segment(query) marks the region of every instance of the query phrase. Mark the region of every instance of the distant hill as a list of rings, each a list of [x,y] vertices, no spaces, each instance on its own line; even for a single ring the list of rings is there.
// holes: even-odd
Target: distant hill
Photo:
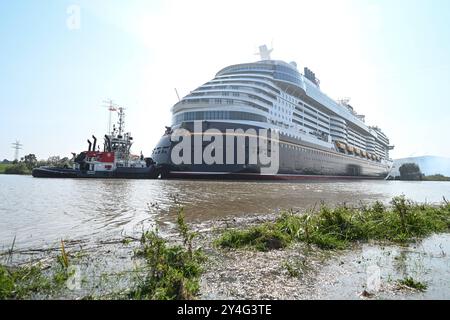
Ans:
[[[394,160],[394,167],[392,171],[392,176],[399,176],[399,169],[402,164],[407,163],[413,163],[417,164],[420,168],[423,174],[428,175],[440,174],[444,175],[448,177],[450,176],[450,158],[441,157],[433,156],[422,156],[420,157],[414,157],[398,159]]]

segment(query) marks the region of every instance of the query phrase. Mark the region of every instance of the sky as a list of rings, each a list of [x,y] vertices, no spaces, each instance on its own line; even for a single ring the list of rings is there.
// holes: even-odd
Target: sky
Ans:
[[[14,155],[11,143],[18,139],[23,145],[21,156],[34,152],[40,160],[55,155],[66,156],[87,149],[86,140],[93,134],[100,138],[107,132],[109,114],[102,101],[109,99],[126,108],[126,126],[136,140],[132,152],[149,155],[171,120],[171,108],[178,100],[175,89],[183,96],[213,78],[220,69],[232,64],[257,61],[257,48],[264,43],[273,48],[272,59],[296,61],[301,71],[305,65],[313,70],[321,81],[321,89],[333,99],[349,97],[356,112],[366,115],[366,124],[379,126],[388,136],[395,148],[391,153],[392,158],[427,155],[450,157],[450,0],[329,0],[225,1],[71,0],[22,0],[0,2],[0,159],[12,159]]]

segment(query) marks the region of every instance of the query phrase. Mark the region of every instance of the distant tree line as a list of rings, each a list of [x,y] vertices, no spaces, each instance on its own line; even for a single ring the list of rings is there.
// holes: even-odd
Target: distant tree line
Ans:
[[[420,180],[429,181],[450,181],[450,177],[446,177],[442,174],[438,174],[427,176],[422,173],[420,167],[415,163],[406,163],[401,165],[399,169],[400,175],[400,176],[396,178],[400,180],[413,181],[422,181]]]
[[[399,169],[400,175],[400,180],[423,180],[424,175],[423,174],[420,168],[417,164],[413,163],[406,163],[402,165],[401,165]]]
[[[68,157],[52,156],[45,160],[38,160],[35,154],[29,154],[22,157],[19,161],[15,160],[11,162],[5,159],[2,163],[7,166],[4,170],[4,174],[31,174],[31,172],[34,168],[43,166],[71,168],[73,165],[73,159],[69,159]]]

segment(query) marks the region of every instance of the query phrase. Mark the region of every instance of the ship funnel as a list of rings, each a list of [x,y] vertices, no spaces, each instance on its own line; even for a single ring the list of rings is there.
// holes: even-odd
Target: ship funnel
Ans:
[[[106,150],[109,152],[111,152],[111,142],[110,138],[106,135],[104,136],[105,138],[106,146]]]
[[[93,143],[93,151],[96,151],[96,145],[97,139],[93,134],[92,137],[94,142]]]
[[[89,145],[88,151],[91,151],[92,144],[90,140],[88,139],[87,141]]]

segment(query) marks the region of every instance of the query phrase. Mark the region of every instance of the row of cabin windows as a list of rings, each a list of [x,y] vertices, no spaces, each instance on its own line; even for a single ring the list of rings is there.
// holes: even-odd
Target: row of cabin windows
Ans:
[[[251,106],[252,107],[269,113],[269,109],[258,104],[242,100],[232,99],[223,99],[217,98],[215,99],[201,98],[199,99],[192,99],[182,100],[182,104],[216,104],[214,105],[221,104],[226,104],[231,105],[235,104]]]
[[[258,96],[252,94],[241,92],[220,91],[215,91],[207,90],[209,91],[204,91],[192,93],[190,96],[192,97],[213,96],[224,96],[243,97],[247,97],[252,99],[257,100],[269,105],[274,105],[269,101]]]
[[[213,92],[217,90],[229,90],[248,91],[252,91],[268,97],[272,99],[275,99],[275,95],[272,93],[270,93],[266,90],[261,89],[254,86],[244,85],[223,85],[219,86],[203,86],[196,90],[192,95],[196,95],[202,93],[206,93]],[[226,91],[221,94],[229,94]]]
[[[174,116],[174,121],[175,125],[184,121],[205,120],[240,120],[260,122],[267,122],[267,118],[261,115],[246,112],[234,111],[199,111],[195,112],[187,112]]]
[[[216,84],[216,83],[220,84],[237,83],[241,84],[242,83],[255,85],[269,89],[273,92],[280,94],[280,91],[274,88],[274,87],[267,84],[262,81],[257,81],[241,80],[235,79],[239,77],[240,76],[235,76],[231,77],[221,77],[219,81],[216,79],[212,81],[207,83],[206,85]],[[245,78],[255,78],[250,76],[245,76]],[[228,79],[230,80],[221,81],[224,79]],[[260,78],[256,77],[256,79],[260,80]],[[205,88],[209,88],[207,87],[205,86]]]

